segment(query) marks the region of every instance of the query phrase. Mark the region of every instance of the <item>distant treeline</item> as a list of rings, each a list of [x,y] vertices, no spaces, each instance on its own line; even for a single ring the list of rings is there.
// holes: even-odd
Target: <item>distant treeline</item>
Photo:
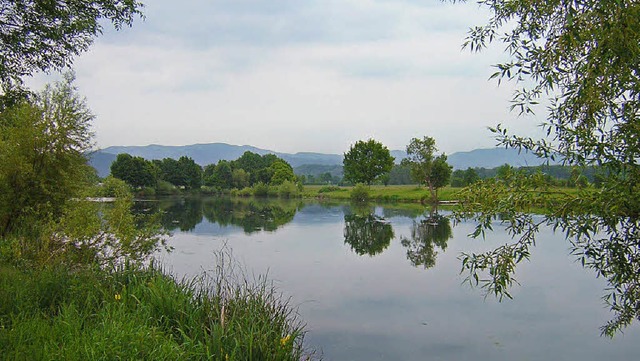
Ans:
[[[234,189],[242,189],[260,184],[269,185],[281,185],[285,183],[295,184],[299,181],[292,168],[287,162],[273,154],[260,155],[247,150],[241,157],[233,161],[221,160],[216,164],[211,164],[201,168],[192,158],[184,156],[177,160],[170,158],[149,161],[143,158],[126,154],[119,154],[111,166],[111,176],[123,180],[135,189],[143,190],[147,193],[158,193],[162,194],[173,193],[177,188],[189,190],[207,187],[212,191],[220,191]]]
[[[217,163],[201,167],[192,158],[184,156],[177,160],[170,158],[159,160],[147,160],[141,157],[125,154],[119,154],[111,166],[111,176],[122,179],[135,189],[142,190],[146,193],[171,194],[180,189],[188,190],[205,188],[212,192],[235,189],[239,190],[258,185],[280,186],[284,183],[288,185],[300,184],[315,185],[352,185],[343,179],[342,166],[314,165],[306,165],[296,168],[297,176],[289,163],[273,154],[260,155],[247,150],[240,158],[231,161],[221,160]],[[601,178],[597,167],[584,168],[556,165],[546,165],[515,168],[506,164],[495,168],[469,168],[465,170],[456,170],[451,174],[450,185],[454,187],[462,187],[470,185],[479,180],[491,178],[504,178],[511,172],[523,172],[527,174],[541,173],[550,185],[569,187],[579,187],[591,184],[598,186]],[[399,185],[416,184],[412,179],[410,166],[395,164],[389,173],[381,177],[377,183],[387,185]]]

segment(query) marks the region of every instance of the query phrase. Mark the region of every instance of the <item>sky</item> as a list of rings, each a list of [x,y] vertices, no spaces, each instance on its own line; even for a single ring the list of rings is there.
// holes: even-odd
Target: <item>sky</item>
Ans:
[[[116,145],[182,145],[219,142],[240,145],[249,145],[280,152],[302,152],[343,153],[358,140],[375,139],[391,149],[404,149],[412,138],[434,137],[440,151],[447,153],[492,147],[497,143],[486,127],[502,123],[510,130],[528,135],[539,132],[536,117],[520,118],[508,111],[513,85],[489,80],[494,64],[505,58],[501,44],[476,54],[461,48],[469,27],[486,23],[489,15],[474,2],[453,4],[435,0],[148,0],[143,11],[146,19],[136,21],[132,27],[117,31],[108,27],[88,51],[74,61],[78,87],[96,116],[94,123],[95,140],[98,148]],[[35,76],[28,84],[36,88],[57,76],[52,74]]]

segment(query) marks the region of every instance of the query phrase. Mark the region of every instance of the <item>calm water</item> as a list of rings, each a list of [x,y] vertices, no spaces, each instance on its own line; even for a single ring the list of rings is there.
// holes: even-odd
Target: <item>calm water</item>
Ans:
[[[612,340],[599,336],[599,328],[612,316],[601,300],[605,284],[590,271],[582,268],[568,252],[568,245],[561,236],[546,230],[540,233],[530,261],[519,266],[516,276],[521,284],[512,290],[513,299],[500,303],[490,296],[485,299],[481,291],[463,284],[458,256],[462,252],[480,251],[507,242],[507,236],[498,230],[485,241],[466,238],[475,225],[467,222],[454,227],[445,219],[425,219],[430,213],[417,207],[372,206],[355,208],[345,204],[331,204],[211,199],[163,200],[152,205],[165,211],[163,223],[174,231],[170,243],[176,250],[162,258],[177,275],[194,275],[215,268],[215,253],[226,245],[247,269],[257,274],[267,273],[284,294],[291,297],[308,329],[306,342],[320,352],[326,360],[637,360],[640,354],[640,327],[634,325]]]

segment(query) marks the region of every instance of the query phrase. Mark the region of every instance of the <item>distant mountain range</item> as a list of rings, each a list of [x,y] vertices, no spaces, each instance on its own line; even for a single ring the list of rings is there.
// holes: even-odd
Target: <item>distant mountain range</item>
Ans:
[[[239,158],[244,152],[249,151],[262,155],[267,154],[274,154],[288,162],[298,174],[303,174],[310,169],[309,165],[318,165],[317,169],[331,169],[333,174],[337,172],[333,166],[341,166],[343,155],[306,152],[292,153],[281,153],[246,145],[241,146],[222,143],[211,143],[180,146],[165,146],[159,145],[137,146],[117,146],[109,147],[93,152],[90,156],[90,164],[97,170],[100,177],[106,177],[110,172],[110,166],[119,153],[127,153],[134,156],[140,156],[149,160],[168,158],[178,159],[182,156],[190,157],[197,163],[203,166],[216,163],[220,160],[233,160]],[[519,153],[515,149],[495,148],[489,149],[478,149],[467,152],[456,152],[448,155],[448,162],[456,169],[465,169],[469,167],[475,167],[494,168],[505,163],[514,166],[532,166],[542,164],[542,160],[529,153]],[[403,150],[392,150],[391,155],[395,157],[397,163],[407,156]]]

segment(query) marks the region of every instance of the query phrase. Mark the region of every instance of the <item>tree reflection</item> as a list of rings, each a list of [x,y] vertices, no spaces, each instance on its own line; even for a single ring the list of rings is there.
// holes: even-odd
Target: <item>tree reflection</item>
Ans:
[[[274,231],[283,225],[292,221],[296,213],[300,207],[300,203],[295,201],[252,199],[232,198],[213,198],[204,203],[204,215],[206,219],[213,223],[217,223],[222,226],[235,225],[242,227],[245,233],[249,234],[260,231]]]
[[[372,209],[365,206],[361,206],[355,209],[355,213],[347,214],[346,212],[344,218],[345,224],[344,233],[345,243],[349,244],[353,251],[359,255],[367,255],[372,256],[380,253],[388,247],[394,235],[392,226],[381,217],[374,214]]]
[[[188,197],[190,198],[166,200],[160,202],[159,207],[162,213],[161,220],[162,226],[167,230],[172,231],[178,229],[184,232],[193,230],[197,224],[201,223],[203,218],[202,206],[202,202],[201,198],[193,197]]]
[[[421,266],[426,269],[435,266],[437,255],[436,247],[443,251],[446,250],[447,242],[452,236],[452,228],[448,218],[437,213],[432,212],[427,218],[413,221],[411,232],[411,239],[404,237],[401,239],[401,243],[407,250],[407,258],[413,266],[417,267]]]
[[[138,202],[136,211],[140,214],[161,211],[161,223],[164,229],[170,231],[178,229],[184,232],[193,231],[197,225],[203,221],[203,217],[212,223],[216,223],[222,226],[241,226],[246,234],[261,231],[274,231],[281,226],[292,221],[295,215],[301,206],[300,202],[289,200],[275,200],[232,198],[223,197],[215,198],[190,197],[182,199],[165,199],[159,202]]]

